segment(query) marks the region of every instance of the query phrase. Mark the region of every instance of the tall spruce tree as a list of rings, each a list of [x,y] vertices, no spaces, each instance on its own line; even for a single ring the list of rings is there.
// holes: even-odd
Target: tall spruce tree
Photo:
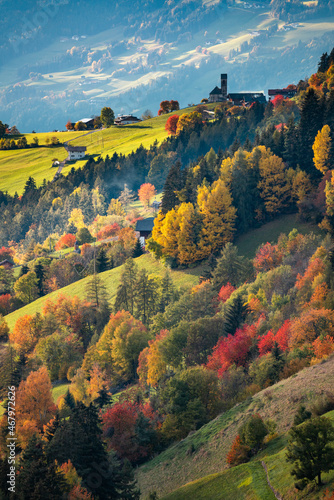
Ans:
[[[309,174],[312,179],[319,178],[321,174],[319,174],[313,163],[313,153],[312,148],[316,135],[323,125],[323,112],[322,105],[314,89],[310,86],[307,90],[303,99],[301,110],[301,116],[298,130],[299,134],[298,163],[303,171]]]
[[[22,455],[19,462],[19,472],[16,482],[17,497],[21,500],[45,500],[46,498],[52,500],[62,500],[67,490],[68,492],[68,486],[62,473],[57,470],[57,466],[53,459],[48,459],[45,450],[45,445],[43,441],[35,435],[33,435]]]
[[[181,164],[179,161],[171,167],[168,174],[164,185],[161,209],[164,214],[176,206],[179,202],[176,192],[183,188],[182,181]]]
[[[115,312],[123,310],[128,311],[133,315],[135,307],[136,286],[137,280],[138,271],[138,267],[134,260],[131,258],[125,262],[123,271],[120,279],[120,283],[118,287],[114,306]]]
[[[108,303],[108,294],[106,289],[100,277],[96,274],[94,274],[87,283],[86,288],[86,296],[88,301],[92,303],[93,307],[98,308],[102,306],[102,304]]]
[[[132,478],[129,474],[123,476],[121,467],[114,455],[108,455],[101,439],[102,434],[98,412],[98,408],[93,404],[86,406],[82,403],[78,403],[68,418],[64,419],[48,446],[48,458],[63,463],[70,459],[82,480],[82,486],[92,493],[95,498],[101,500],[115,500],[127,498],[133,500],[138,499],[138,491]]]
[[[156,286],[154,280],[150,279],[146,270],[145,269],[141,269],[138,274],[136,285],[135,304],[136,304],[135,313],[136,318],[141,320],[143,324],[148,325],[150,318],[155,314],[156,310],[156,294],[155,290]]]
[[[109,269],[109,261],[106,252],[105,248],[102,246],[101,246],[98,251],[96,261],[96,271],[99,273],[103,272]]]

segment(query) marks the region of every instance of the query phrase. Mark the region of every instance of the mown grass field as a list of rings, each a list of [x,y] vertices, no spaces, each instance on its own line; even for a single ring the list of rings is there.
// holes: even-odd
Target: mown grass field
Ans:
[[[68,286],[44,296],[16,311],[6,316],[6,320],[10,329],[14,327],[16,320],[20,317],[27,314],[31,315],[37,312],[41,312],[44,304],[48,300],[55,300],[58,296],[62,294],[70,297],[77,296],[81,299],[85,299],[86,295],[85,286],[92,276],[88,276]],[[181,285],[190,287],[196,285],[199,277],[202,271],[202,265],[195,268],[186,270],[171,270],[173,283],[179,288]],[[123,265],[114,269],[99,274],[107,290],[110,302],[113,303],[117,290],[121,274],[123,270]],[[163,277],[166,269],[162,263],[156,260],[148,254],[146,254],[136,259],[139,269],[143,268],[147,269],[148,273],[154,275]]]
[[[156,141],[161,142],[169,135],[165,130],[165,125],[169,115],[163,115],[137,124],[119,127],[113,126],[107,129],[95,131],[88,135],[87,131],[77,132],[67,132],[32,134],[26,134],[28,144],[32,142],[33,137],[38,137],[39,143],[43,147],[24,149],[0,151],[0,190],[7,191],[12,195],[16,192],[20,195],[29,176],[33,176],[38,187],[44,180],[48,181],[52,180],[57,169],[52,167],[52,161],[55,157],[62,162],[67,156],[67,152],[62,146],[52,147],[46,147],[46,139],[55,136],[61,143],[71,140],[71,145],[87,146],[87,155],[106,157],[106,155],[112,156],[114,152],[127,155],[142,145],[147,149]],[[66,164],[61,173],[65,175],[73,168],[80,168],[86,163],[87,159]],[[176,114],[191,113],[192,107],[174,112]]]
[[[281,453],[286,445],[286,433],[291,427],[296,410],[301,403],[309,409],[319,396],[327,392],[332,392],[334,381],[334,356],[324,362],[305,369],[287,379],[283,380],[271,387],[262,391],[219,416],[177,444],[173,445],[137,470],[136,475],[144,500],[150,492],[156,491],[160,497],[164,497],[189,482],[193,482],[212,474],[222,473],[227,469],[226,456],[241,424],[252,414],[258,413],[265,419],[273,419],[277,424],[277,432],[283,436],[271,441],[266,449],[253,460],[263,459],[268,465],[269,474],[275,488],[280,491],[290,491],[294,483],[289,479],[284,487],[284,478],[289,472],[281,455],[266,461],[269,455],[273,457]],[[257,487],[255,483],[251,486],[252,480],[249,485],[250,489],[242,498],[267,499],[267,496],[256,496],[252,489]],[[188,496],[175,496],[175,500],[181,499],[188,500],[202,498],[195,488]],[[209,496],[210,500],[231,499],[235,496],[223,495],[219,496]],[[278,466],[281,462],[286,471],[279,472]],[[296,498],[283,495],[284,500]],[[167,496],[168,500],[174,500],[174,496]],[[200,483],[196,484],[194,488],[201,487]],[[189,449],[196,450],[189,453]]]

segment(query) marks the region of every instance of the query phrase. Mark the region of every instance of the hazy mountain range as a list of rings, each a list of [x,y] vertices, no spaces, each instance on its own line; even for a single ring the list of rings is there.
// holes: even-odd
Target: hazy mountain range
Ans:
[[[60,0],[18,1],[0,0],[0,119],[10,125],[15,125],[22,131],[63,129],[68,119],[75,121],[98,114],[104,105],[112,106],[116,114],[131,113],[139,115],[148,108],[156,115],[161,99],[177,99],[182,107],[198,102],[218,84],[221,71],[228,73],[229,91],[266,90],[298,82],[302,73],[307,76],[316,71],[320,52],[330,51],[334,37],[334,13],[331,1],[307,2],[276,0],[270,3],[253,1],[199,0],[188,1],[139,0],[132,2],[99,0],[93,3],[87,0]]]

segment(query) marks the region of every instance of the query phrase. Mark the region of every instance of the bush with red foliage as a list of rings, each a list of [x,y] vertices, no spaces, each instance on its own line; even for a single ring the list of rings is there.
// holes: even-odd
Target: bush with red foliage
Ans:
[[[290,321],[286,320],[282,326],[279,329],[275,335],[270,329],[265,335],[259,337],[258,347],[259,351],[259,355],[262,356],[266,354],[272,350],[276,342],[280,350],[284,352],[288,349],[288,344],[290,336]]]
[[[220,377],[228,368],[234,364],[237,366],[244,366],[245,364],[257,330],[257,324],[245,325],[241,328],[237,329],[234,335],[228,335],[228,337],[220,339],[214,348],[211,356],[209,356],[206,367],[217,372]]]
[[[260,336],[259,338],[258,347],[259,351],[259,355],[262,356],[269,352],[273,349],[275,341],[275,337],[274,333],[270,330],[264,336]]]
[[[266,272],[280,265],[282,261],[283,257],[283,252],[279,249],[278,245],[273,245],[268,242],[261,246],[257,252],[255,257],[253,261],[253,264],[257,272]]]
[[[272,103],[274,107],[275,108],[279,107],[284,101],[285,100],[283,96],[281,95],[276,95],[274,99],[271,100]]]
[[[218,300],[221,302],[225,303],[236,289],[235,287],[228,282],[226,285],[223,285],[219,292],[218,296]]]
[[[74,246],[76,239],[75,235],[69,233],[62,236],[58,241],[55,247],[55,248],[57,251],[65,248],[71,248]]]
[[[12,261],[14,261],[13,260],[15,253],[14,249],[5,247],[3,246],[4,247],[0,248],[0,262],[7,259],[7,260]]]
[[[129,401],[115,404],[103,414],[102,418],[103,426],[103,434],[106,440],[109,449],[114,449],[120,458],[126,458],[132,463],[139,463],[151,456],[155,446],[156,438],[156,432],[155,430],[157,417],[149,404],[140,404]],[[143,431],[145,439],[140,435]],[[146,440],[149,435],[150,439]]]
[[[121,229],[118,223],[113,223],[102,228],[97,234],[97,238],[99,241],[104,239],[116,236],[120,230]]]
[[[235,466],[244,463],[248,461],[250,456],[250,447],[242,443],[240,436],[241,435],[237,435],[233,443],[227,456],[227,463],[231,466]]]
[[[12,311],[12,298],[11,294],[4,294],[0,296],[0,314],[2,314],[4,316],[8,314]]]

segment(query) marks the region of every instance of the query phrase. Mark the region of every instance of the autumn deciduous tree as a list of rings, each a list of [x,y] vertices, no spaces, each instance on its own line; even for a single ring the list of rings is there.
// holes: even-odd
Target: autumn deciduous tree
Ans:
[[[316,417],[306,421],[297,427],[293,427],[290,432],[290,439],[288,444],[286,457],[288,462],[293,462],[293,467],[291,474],[299,481],[295,484],[299,489],[303,489],[309,481],[316,479],[318,486],[322,485],[321,474],[334,469],[334,450],[333,446],[334,438],[334,428],[330,419],[323,417]]]
[[[103,228],[98,231],[97,235],[97,239],[100,241],[108,238],[115,237],[121,229],[118,223],[114,223],[103,227]]]
[[[151,386],[156,387],[159,381],[163,376],[166,372],[167,364],[163,358],[163,354],[159,349],[159,345],[168,334],[168,330],[161,330],[159,334],[156,335],[155,339],[149,341],[149,348],[147,348],[140,354],[139,361],[138,373],[141,380]],[[146,369],[144,368],[144,364],[146,365]]]
[[[281,95],[276,95],[271,101],[272,105],[273,103],[274,108],[276,108],[280,106],[284,101],[284,97]]]
[[[330,165],[329,160],[330,160],[331,142],[331,131],[329,125],[324,125],[320,132],[319,130],[312,147],[314,155],[313,160],[315,166],[318,170],[324,174],[330,169]]]
[[[311,343],[320,336],[330,334],[334,331],[334,311],[328,309],[322,308],[320,309],[309,309],[291,322],[291,329],[290,348],[297,347],[306,343]]]
[[[52,385],[46,367],[42,367],[37,371],[31,372],[28,376],[26,380],[21,382],[17,390],[16,413],[17,417],[18,433],[21,443],[27,443],[29,438],[35,433],[43,431],[43,426],[49,421],[56,411],[56,407],[53,402],[52,393]]]
[[[259,162],[259,170],[261,179],[258,185],[258,190],[259,188],[261,198],[263,199],[266,211],[270,216],[282,212],[289,204],[291,196],[291,188],[287,179],[285,170],[285,166],[281,158],[275,155],[273,155],[266,158],[261,158]]]
[[[146,184],[142,184],[138,192],[138,195],[140,200],[143,205],[149,207],[150,203],[152,199],[156,194],[156,190],[154,186],[153,185],[149,183],[144,183]]]
[[[9,314],[11,312],[12,306],[12,298],[11,294],[2,294],[4,295],[0,295],[0,314],[5,315]]]
[[[202,228],[200,236],[200,248],[203,257],[206,257],[224,246],[228,242],[231,240],[235,229],[236,209],[232,204],[232,198],[229,190],[224,181],[218,178],[209,189],[204,185],[199,188],[197,201],[202,218]]]
[[[177,130],[177,126],[179,119],[179,115],[173,115],[168,118],[168,119],[165,126],[165,130],[170,134],[172,135],[176,135]]]
[[[72,122],[70,121],[72,120],[68,120],[68,122],[66,124],[66,129],[69,130],[73,130],[74,128],[74,126]]]
[[[108,447],[114,449],[120,457],[129,459],[132,463],[137,463],[151,454],[156,441],[156,433],[154,429],[154,425],[150,417],[154,414],[149,405],[142,405],[128,401],[123,403],[115,403],[112,408],[108,409],[103,416],[103,433],[107,437]],[[144,439],[143,431],[146,434]]]
[[[228,282],[227,284],[222,286],[220,290],[218,295],[218,299],[219,301],[224,303],[229,299],[232,294],[236,289],[235,287]]]
[[[198,130],[202,125],[203,121],[201,113],[195,111],[188,114],[182,114],[179,118],[177,126],[177,135],[179,135],[182,131],[186,131],[189,132]]]
[[[83,368],[87,371],[91,370],[94,364],[97,363],[101,369],[106,371],[114,376],[118,380],[128,381],[136,377],[136,372],[138,364],[138,358],[141,351],[148,345],[149,335],[144,325],[133,317],[129,312],[119,311],[115,315],[111,315],[109,323],[106,326],[97,344],[89,348],[84,358]]]
[[[33,316],[27,315],[21,316],[16,322],[13,331],[10,335],[10,342],[14,344],[17,351],[21,354],[27,354],[32,351],[41,336],[42,326],[43,321],[41,315],[37,314]]]
[[[275,268],[279,266],[282,262],[283,256],[283,252],[279,249],[277,244],[274,245],[268,242],[265,244],[263,244],[257,252],[255,257],[253,261],[253,265],[257,272],[265,272]]]
[[[55,247],[56,250],[58,251],[65,248],[71,248],[73,247],[76,240],[76,239],[75,235],[71,234],[65,234],[59,239]]]
[[[253,339],[256,334],[256,325],[246,325],[242,328],[238,328],[234,335],[229,334],[228,337],[220,339],[215,347],[211,356],[208,357],[207,368],[216,371],[220,377],[231,365],[242,366],[245,364],[249,350],[252,344]]]
[[[16,295],[24,304],[28,304],[33,301],[37,299],[39,295],[38,284],[38,279],[34,271],[31,271],[24,275],[15,282],[14,289]]]
[[[236,466],[245,463],[249,460],[250,454],[250,447],[245,445],[241,440],[240,435],[237,435],[227,455],[226,459],[229,466]]]
[[[328,335],[327,334],[324,338],[319,337],[313,341],[312,345],[314,354],[316,359],[319,360],[329,355],[333,352],[334,352],[334,340],[332,336]]]
[[[169,101],[167,100],[165,100],[160,103],[160,108],[158,112],[159,117],[160,115],[169,113],[171,111],[179,110],[179,105],[178,101],[173,100]]]

